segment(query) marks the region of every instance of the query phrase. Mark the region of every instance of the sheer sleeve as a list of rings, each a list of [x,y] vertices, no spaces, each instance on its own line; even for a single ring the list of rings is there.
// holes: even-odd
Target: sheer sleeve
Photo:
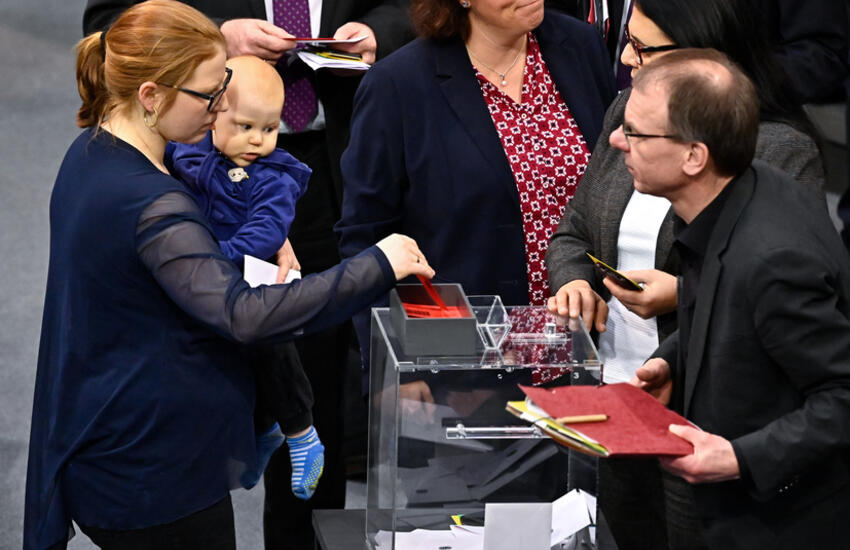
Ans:
[[[198,207],[190,197],[178,192],[163,194],[143,211],[137,224],[136,245],[140,259],[169,297],[185,312],[224,336],[239,342],[256,342],[264,340],[284,340],[306,332],[314,332],[344,321],[385,293],[396,283],[392,269],[384,254],[374,246],[328,270],[285,285],[268,285],[252,288],[243,280],[241,272],[223,254]]]

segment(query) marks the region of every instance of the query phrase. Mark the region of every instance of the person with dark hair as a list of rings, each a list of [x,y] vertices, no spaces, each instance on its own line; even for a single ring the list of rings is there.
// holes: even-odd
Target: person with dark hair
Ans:
[[[850,381],[850,263],[820,197],[793,183],[789,175],[758,160],[748,164],[760,132],[757,91],[740,69],[714,50],[686,49],[665,56],[637,74],[621,125],[610,136],[611,145],[621,151],[637,191],[669,199],[676,215],[674,244],[681,258],[682,272],[678,305],[679,327],[638,371],[632,383],[652,393],[660,401],[680,411],[693,425],[670,425],[669,431],[694,445],[692,455],[659,458],[662,468],[692,485],[697,513],[709,548],[760,549],[843,548],[850,534]],[[736,149],[717,147],[718,129],[736,130]]]
[[[673,213],[668,200],[636,191],[621,152],[608,144],[609,134],[623,123],[623,113],[630,94],[628,88],[609,107],[600,138],[583,180],[554,234],[546,259],[553,293],[549,308],[583,318],[586,324],[599,330],[598,343],[605,360],[605,382],[629,381],[635,370],[676,327],[676,277],[679,273],[678,257],[672,250]],[[791,174],[801,184],[820,194],[824,177],[819,151],[809,134],[802,110],[782,84],[782,75],[760,30],[757,15],[745,9],[747,0],[636,0],[627,30],[629,39],[620,59],[636,74],[672,51],[685,47],[713,48],[725,52],[753,80],[760,97],[760,124],[755,156]],[[674,495],[668,487],[667,511],[662,500],[658,467],[652,460],[623,460],[601,462],[599,504],[622,550],[645,547],[646,533],[656,537],[652,548],[687,548],[694,537],[691,518],[669,518],[689,509],[670,502],[689,502],[688,487],[674,479],[664,478],[664,483],[680,490]],[[586,251],[623,271],[645,287],[641,292],[627,292],[596,273]],[[640,525],[655,525],[653,529],[641,529]]]
[[[421,37],[378,63],[368,72],[356,94],[351,143],[341,159],[345,186],[342,218],[336,227],[343,256],[357,255],[374,237],[401,230],[415,236],[444,281],[460,283],[468,294],[496,294],[507,304],[544,304],[549,292],[543,260],[547,243],[564,209],[577,188],[601,128],[601,116],[614,94],[613,77],[601,37],[589,25],[557,12],[544,12],[543,2],[480,0],[413,0],[410,13]],[[354,318],[364,355],[364,365],[368,365],[369,312],[363,312]]]
[[[28,550],[65,549],[73,520],[101,549],[211,550],[236,548],[230,489],[238,486],[242,472],[257,465],[253,416],[255,392],[253,372],[243,355],[244,344],[284,341],[340,323],[395,285],[396,279],[415,273],[434,275],[413,239],[395,234],[340,265],[289,284],[251,288],[219,246],[216,235],[186,188],[168,173],[163,159],[167,142],[196,143],[203,139],[220,113],[228,108],[225,40],[218,27],[197,10],[172,0],[148,0],[125,11],[107,32],[92,33],[77,44],[77,84],[82,100],[77,124],[85,129],[67,151],[53,188],[50,206],[50,253],[32,418],[25,505],[24,548]]]

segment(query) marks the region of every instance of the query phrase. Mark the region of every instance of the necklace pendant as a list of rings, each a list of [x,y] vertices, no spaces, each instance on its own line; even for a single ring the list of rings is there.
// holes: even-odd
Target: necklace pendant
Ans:
[[[504,75],[500,75],[502,76],[501,82],[501,86],[503,87],[507,85],[507,82]]]

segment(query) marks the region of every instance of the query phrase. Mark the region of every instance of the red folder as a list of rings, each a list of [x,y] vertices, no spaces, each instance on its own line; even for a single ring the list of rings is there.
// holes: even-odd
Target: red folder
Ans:
[[[679,456],[693,454],[693,445],[668,431],[669,424],[692,425],[688,420],[667,408],[646,392],[627,383],[597,386],[566,386],[547,388],[519,386],[531,401],[553,418],[594,414],[606,414],[609,418],[602,422],[566,424],[569,428],[597,441],[608,450],[608,456]]]

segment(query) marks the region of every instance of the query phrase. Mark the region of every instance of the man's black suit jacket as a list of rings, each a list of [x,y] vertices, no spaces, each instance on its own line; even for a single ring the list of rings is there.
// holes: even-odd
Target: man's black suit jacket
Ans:
[[[731,184],[732,188],[710,239],[699,281],[689,341],[680,343],[676,332],[655,353],[670,362],[674,379],[674,398],[688,418],[705,431],[730,439],[743,472],[740,481],[695,485],[695,494],[711,548],[838,548],[850,541],[850,521],[839,515],[850,511],[848,444],[850,440],[850,261],[828,216],[822,200],[775,169],[757,161]],[[679,364],[678,345],[687,345],[687,364]]]
[[[413,33],[407,12],[408,1],[404,0],[323,0],[320,28],[320,36],[332,36],[336,29],[349,21],[357,21],[368,25],[376,35],[378,60],[412,39]],[[361,77],[339,76],[325,70],[316,73],[318,94],[325,111],[327,145],[332,167],[338,210],[342,197],[342,181],[338,162],[348,142],[353,98]],[[220,24],[227,20],[241,18],[267,19],[264,0],[183,0]],[[122,11],[139,2],[135,0],[87,0],[83,21],[84,34],[106,29]]]

